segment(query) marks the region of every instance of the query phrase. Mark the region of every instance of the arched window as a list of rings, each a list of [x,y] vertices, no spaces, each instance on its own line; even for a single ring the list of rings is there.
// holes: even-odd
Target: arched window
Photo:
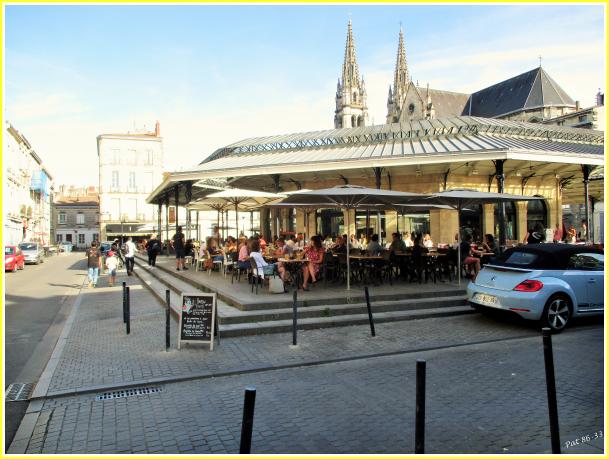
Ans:
[[[353,103],[357,103],[357,92],[354,92],[353,95]]]
[[[357,122],[357,126],[359,127],[363,126],[363,116],[359,116]]]
[[[517,239],[517,223],[516,206],[514,202],[505,202],[506,226],[506,240],[513,240]],[[494,209],[494,220],[495,236],[498,237],[499,235],[499,220],[500,204],[495,204]]]
[[[471,234],[473,242],[481,241],[482,235],[482,206],[478,204],[472,204],[462,209],[460,215],[460,222],[461,238],[466,234]]]
[[[357,117],[356,115],[352,115],[352,121],[351,125],[352,127],[356,127],[357,125]]]
[[[527,230],[534,228],[537,223],[541,223],[545,229],[548,227],[547,214],[547,206],[545,200],[541,199],[537,200],[528,201],[527,208]]]

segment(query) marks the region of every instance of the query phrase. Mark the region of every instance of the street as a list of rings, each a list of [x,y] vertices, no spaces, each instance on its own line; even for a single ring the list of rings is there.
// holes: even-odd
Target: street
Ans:
[[[45,262],[39,265],[26,265],[24,270],[13,273],[5,273],[5,286],[6,290],[4,323],[5,327],[5,388],[14,382],[25,383],[36,382],[44,368],[52,352],[66,317],[66,311],[77,295],[85,274],[85,262],[83,253],[66,253],[45,258]],[[5,402],[6,423],[5,428],[5,446],[9,445],[27,408],[28,402]]]
[[[376,337],[371,337],[367,325],[300,331],[298,347],[290,347],[290,334],[257,335],[223,339],[212,353],[205,345],[176,348],[176,322],[172,322],[170,352],[164,349],[165,309],[137,279],[120,273],[118,278],[131,288],[131,332],[127,336],[121,314],[121,287],[108,287],[105,275],[97,289],[84,289],[73,309],[71,325],[58,362],[45,389],[27,411],[29,430],[16,437],[11,452],[80,454],[91,453],[236,453],[239,446],[244,387],[254,386],[258,389],[251,453],[412,453],[414,449],[414,425],[415,361],[420,358],[427,360],[427,453],[549,453],[550,449],[543,350],[539,329],[529,324],[478,314],[378,324]],[[561,334],[553,336],[561,439],[564,453],[602,453],[604,437],[565,449],[565,442],[604,434],[603,407],[603,333],[602,317],[578,322]]]

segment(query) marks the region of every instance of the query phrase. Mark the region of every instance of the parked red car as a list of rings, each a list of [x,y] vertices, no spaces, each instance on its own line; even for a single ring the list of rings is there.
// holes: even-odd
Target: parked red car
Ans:
[[[10,271],[15,272],[19,269],[24,269],[25,263],[25,259],[24,255],[21,250],[16,246],[5,246],[5,257],[4,261],[5,271]]]

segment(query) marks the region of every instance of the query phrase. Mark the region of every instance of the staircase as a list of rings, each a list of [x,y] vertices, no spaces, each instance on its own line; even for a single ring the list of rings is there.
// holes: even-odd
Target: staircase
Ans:
[[[378,289],[371,289],[371,302],[375,323],[394,321],[400,321],[465,314],[473,312],[466,302],[464,289],[455,288],[428,292],[409,292],[407,298],[388,289],[386,293],[380,293]],[[292,328],[293,300],[292,294],[284,294],[279,301],[234,304],[234,300],[229,296],[218,289],[218,313],[221,336],[238,336],[258,334],[290,332]],[[312,329],[367,324],[368,317],[363,288],[354,288],[349,302],[344,294],[340,297],[321,299],[298,300],[298,329]],[[146,287],[158,298],[160,302],[165,303],[165,290],[169,288],[172,294],[170,299],[172,311],[177,317],[180,310],[180,295],[184,292],[191,292],[196,290],[211,291],[206,285],[171,271],[166,267],[159,265],[151,270],[141,258],[137,257],[135,273]],[[202,272],[200,276],[208,276]]]

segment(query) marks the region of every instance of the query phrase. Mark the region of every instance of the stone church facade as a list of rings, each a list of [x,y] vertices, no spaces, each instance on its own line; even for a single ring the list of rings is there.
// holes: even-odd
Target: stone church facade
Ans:
[[[479,117],[531,122],[541,122],[558,117],[564,116],[579,110],[579,103],[575,102],[548,74],[542,66],[469,94],[418,86],[410,79],[403,30],[400,29],[393,85],[389,87],[386,122],[392,123],[441,118],[465,115]],[[368,121],[367,96],[363,78],[360,79],[351,21],[349,21],[342,75],[337,86],[334,126],[340,128],[366,126]]]

